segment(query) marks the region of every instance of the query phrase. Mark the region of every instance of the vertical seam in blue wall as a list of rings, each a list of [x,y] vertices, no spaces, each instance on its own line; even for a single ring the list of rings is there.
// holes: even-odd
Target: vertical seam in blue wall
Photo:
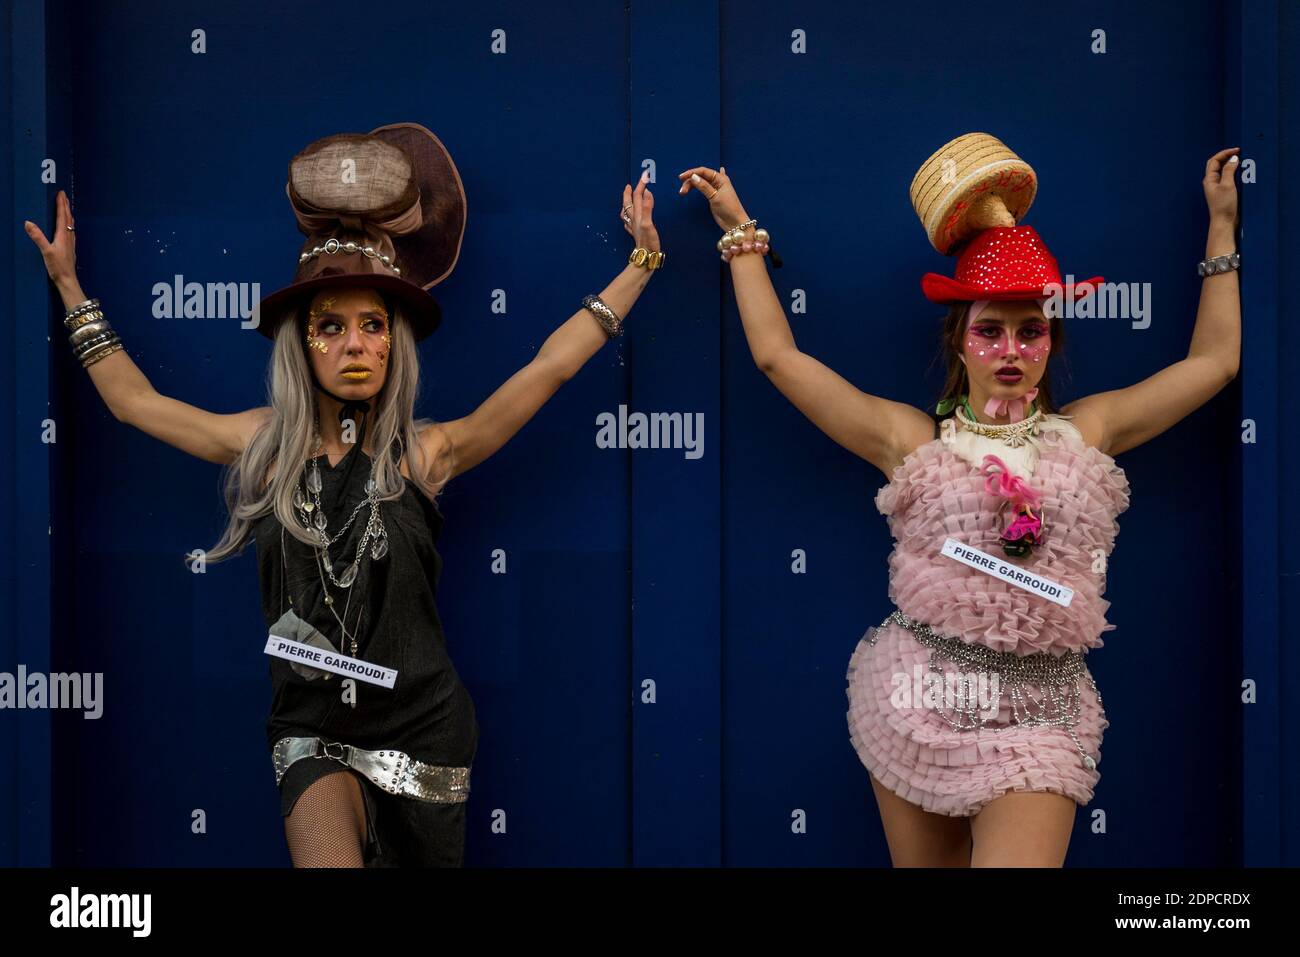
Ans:
[[[1277,270],[1279,148],[1278,144],[1279,10],[1276,0],[1241,3],[1240,62],[1241,66],[1240,129],[1243,156],[1255,160],[1257,183],[1241,185],[1243,265],[1241,279],[1243,326],[1243,413],[1257,424],[1256,444],[1242,449],[1242,566],[1263,572],[1243,579],[1242,640],[1244,677],[1255,680],[1256,704],[1243,705],[1242,854],[1244,866],[1277,866],[1281,864],[1282,810],[1280,767],[1281,664],[1279,552],[1278,528],[1273,514],[1279,503],[1280,378],[1281,354],[1276,348],[1279,318]]]
[[[627,645],[628,690],[625,757],[626,775],[626,816],[627,866],[632,866],[635,860],[634,834],[635,806],[635,713],[638,691],[635,671],[636,667],[632,597],[634,593],[633,565],[635,558],[633,508],[634,504],[633,473],[630,448],[624,452],[626,501],[625,534],[627,553],[625,572],[626,593],[629,599],[625,605],[625,630]],[[625,48],[627,56],[625,71],[625,129],[626,137],[625,170],[632,169],[632,74],[631,65],[632,39],[631,0],[625,0]],[[633,394],[632,384],[635,367],[631,337],[625,336],[622,344],[624,351],[624,401],[630,408]]]
[[[725,487],[726,459],[724,440],[726,385],[725,338],[727,290],[729,265],[720,263],[717,267],[724,272],[718,287],[717,349],[719,372],[718,476],[719,521],[718,578],[724,589],[723,595],[725,600],[726,567],[726,504]],[[726,624],[726,601],[719,600],[719,655],[718,722],[720,737],[718,778],[719,782],[718,827],[719,867],[727,867],[727,838],[725,825],[727,801],[726,768],[726,684],[725,671],[727,659]],[[718,0],[717,61],[718,72],[719,166],[723,166],[722,151],[726,143],[725,134],[723,46],[722,35],[725,0]]]
[[[12,344],[16,361],[13,381],[11,433],[14,437],[11,479],[15,496],[21,488],[24,507],[15,511],[12,523],[10,605],[14,633],[15,665],[24,664],[31,672],[50,672],[51,540],[49,447],[40,440],[39,424],[48,414],[50,351],[47,330],[51,324],[48,280],[43,269],[33,263],[33,251],[25,237],[13,246],[13,315],[32,317],[14,324]],[[10,59],[13,200],[17,209],[36,212],[23,218],[44,219],[50,206],[46,188],[37,174],[49,148],[46,13],[44,2],[11,4]],[[43,708],[15,714],[13,750],[16,787],[13,844],[19,866],[49,866],[51,831],[51,712]],[[38,529],[42,521],[48,526],[44,534]],[[46,237],[55,236],[52,224]],[[60,168],[60,182],[67,171]]]

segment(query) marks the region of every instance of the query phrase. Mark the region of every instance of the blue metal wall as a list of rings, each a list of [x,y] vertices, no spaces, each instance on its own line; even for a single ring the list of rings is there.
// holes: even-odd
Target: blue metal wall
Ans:
[[[1034,165],[1043,184],[1030,217],[1067,271],[1153,286],[1150,329],[1104,319],[1072,327],[1059,399],[1128,385],[1185,355],[1194,321],[1206,218],[1200,183],[1206,156],[1227,144],[1259,158],[1259,184],[1243,186],[1245,350],[1239,381],[1165,436],[1120,458],[1134,491],[1108,575],[1113,630],[1091,662],[1110,716],[1097,800],[1078,816],[1071,865],[1295,863],[1293,769],[1282,773],[1286,610],[1296,608],[1296,569],[1278,545],[1297,517],[1281,491],[1299,463],[1280,414],[1279,385],[1295,368],[1294,331],[1279,322],[1278,223],[1296,198],[1285,190],[1285,89],[1295,90],[1295,8],[1274,3],[1069,4],[997,25],[986,9],[947,0],[916,7],[779,2],[538,5],[390,3],[367,21],[352,4],[4,3],[2,204],[13,227],[0,252],[14,266],[2,292],[14,316],[59,315],[21,219],[51,224],[55,190],[69,189],[77,215],[81,282],[104,306],[135,360],[159,391],[221,413],[261,405],[267,343],[234,320],[153,319],[151,289],[156,281],[259,282],[267,292],[289,280],[299,240],[282,191],[288,157],[316,136],[410,119],[434,129],[456,158],[469,201],[461,263],[438,292],[446,320],[421,350],[427,384],[419,415],[463,416],[529,358],[553,329],[620,270],[629,243],[617,219],[621,188],[650,163],[668,263],[633,309],[626,337],[605,347],[501,453],[448,486],[440,600],[451,653],[476,703],[482,733],[470,806],[468,865],[839,865],[889,862],[867,777],[847,739],[844,671],[857,638],[886,612],[888,532],[872,501],[884,477],[824,437],[776,392],[751,362],[704,201],[676,197],[676,172],[720,160],[787,262],[773,279],[786,305],[802,289],[808,310],[789,316],[799,345],[866,390],[923,406],[934,401],[937,311],[919,295],[919,274],[951,265],[930,250],[906,196],[912,172],[945,139],[978,128],[997,134]],[[15,454],[0,467],[9,501],[0,569],[10,600],[0,668],[106,672],[104,718],[0,711],[0,863],[94,865],[284,865],[288,861],[263,729],[269,694],[253,551],[192,576],[179,558],[216,541],[224,520],[217,470],[114,421],[56,333],[15,320],[9,353]],[[597,449],[596,415],[630,411],[704,413],[705,451]],[[1260,444],[1242,448],[1240,421],[1260,423]],[[1260,683],[1261,704],[1240,704],[1245,677]],[[58,183],[40,184],[39,161],[58,160]],[[38,441],[45,415],[59,422],[55,446]],[[506,550],[508,574],[490,574],[492,550]],[[808,554],[808,574],[790,573],[793,549]],[[207,834],[190,833],[195,808],[207,812]],[[192,30],[205,30],[207,53],[191,53]],[[1107,53],[1089,52],[1095,29],[1106,31]],[[505,30],[506,54],[492,53],[493,30]],[[505,315],[490,311],[496,289],[508,296]]]

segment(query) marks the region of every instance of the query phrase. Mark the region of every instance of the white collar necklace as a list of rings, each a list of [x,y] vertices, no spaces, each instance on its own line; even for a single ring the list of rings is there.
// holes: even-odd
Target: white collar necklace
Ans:
[[[1033,422],[1034,427],[1023,436],[1015,446],[1003,439],[998,431],[1022,425],[1016,422],[1010,426],[992,426],[979,423],[979,429],[966,427],[967,417],[946,421],[941,428],[941,441],[951,453],[978,469],[982,467],[984,456],[992,453],[1004,460],[1014,473],[1026,478],[1035,474],[1045,434],[1049,432],[1073,432],[1074,428],[1068,420],[1070,416],[1036,412],[1026,422]],[[985,434],[985,430],[994,431],[992,436]]]
[[[1038,435],[1043,417],[1041,408],[1036,407],[1032,414],[1018,422],[1001,425],[982,423],[968,416],[961,405],[955,408],[956,417],[965,429],[985,437],[999,440],[1011,448],[1018,448],[1024,445],[1030,437]]]

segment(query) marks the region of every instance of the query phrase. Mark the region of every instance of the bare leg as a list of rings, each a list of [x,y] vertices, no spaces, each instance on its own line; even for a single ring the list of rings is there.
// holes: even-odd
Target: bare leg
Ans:
[[[285,823],[286,836],[294,867],[362,867],[366,832],[365,809],[359,781],[351,771],[341,769],[316,780],[300,795]]]
[[[971,836],[969,819],[928,812],[896,795],[870,775],[879,808],[893,865],[897,867],[969,867],[971,862]]]
[[[971,867],[1062,867],[1072,831],[1077,805],[1074,800],[1053,792],[1009,792],[986,805],[970,822],[974,844]]]

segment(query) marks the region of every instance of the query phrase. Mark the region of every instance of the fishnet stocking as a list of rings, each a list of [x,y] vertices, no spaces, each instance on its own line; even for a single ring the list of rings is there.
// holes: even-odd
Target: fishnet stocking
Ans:
[[[351,771],[341,770],[316,779],[299,797],[285,823],[286,835],[294,867],[362,867],[366,830],[365,806],[358,779]]]

